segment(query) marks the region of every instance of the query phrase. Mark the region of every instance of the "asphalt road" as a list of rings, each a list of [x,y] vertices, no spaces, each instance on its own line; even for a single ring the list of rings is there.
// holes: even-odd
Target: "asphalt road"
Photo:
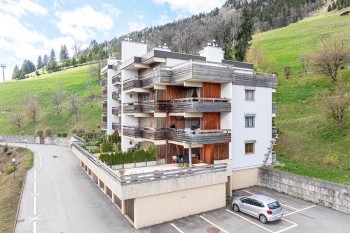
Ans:
[[[35,167],[28,172],[16,228],[16,232],[20,233],[24,232],[63,233],[107,233],[111,232],[130,233],[134,232],[143,233],[208,233],[229,233],[233,232],[246,233],[297,233],[301,232],[336,233],[349,232],[350,215],[323,207],[263,188],[255,187],[234,192],[234,196],[249,195],[253,193],[271,196],[282,204],[285,218],[276,222],[265,224],[261,224],[259,220],[239,212],[233,212],[230,206],[223,208],[183,218],[138,230],[135,229],[79,166],[79,161],[71,151],[71,148],[42,145],[27,145],[35,154]],[[22,146],[24,144],[16,144]]]
[[[33,168],[28,172],[16,228],[16,232],[20,233],[27,232],[59,233],[78,232],[90,233],[103,232],[133,232],[134,228],[131,225],[109,200],[82,170],[79,166],[79,161],[71,151],[71,148],[46,145],[27,145],[35,154],[35,163]],[[24,144],[16,144],[22,146]]]

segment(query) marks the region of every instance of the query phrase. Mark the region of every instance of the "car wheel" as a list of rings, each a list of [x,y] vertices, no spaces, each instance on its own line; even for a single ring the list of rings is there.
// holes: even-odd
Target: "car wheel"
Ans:
[[[264,224],[268,223],[267,222],[267,219],[265,215],[261,214],[259,217],[260,222]]]
[[[233,209],[235,212],[239,212],[239,206],[236,204],[233,205]]]

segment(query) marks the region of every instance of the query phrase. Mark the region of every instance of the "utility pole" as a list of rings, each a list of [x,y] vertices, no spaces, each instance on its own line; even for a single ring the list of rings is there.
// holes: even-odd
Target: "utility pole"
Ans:
[[[4,70],[6,67],[6,65],[5,64],[1,64],[0,67],[2,68],[3,72],[3,82],[5,82],[5,77]]]

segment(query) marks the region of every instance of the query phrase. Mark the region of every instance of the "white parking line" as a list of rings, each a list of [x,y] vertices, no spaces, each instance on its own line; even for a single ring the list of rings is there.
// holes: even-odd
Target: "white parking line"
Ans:
[[[308,209],[311,208],[315,207],[317,205],[314,205],[301,209],[298,210],[284,215],[284,217],[297,213]]]
[[[38,193],[37,192],[37,184],[35,179],[34,181],[34,194]]]
[[[285,204],[279,203],[283,206],[285,206],[291,209],[293,209],[297,211],[299,210],[299,209],[289,206]]]
[[[33,196],[33,215],[35,216],[37,211],[36,198],[36,196]]]
[[[257,224],[254,222],[244,217],[240,216],[240,215],[233,212],[227,209],[225,210],[232,214],[241,218],[255,225],[256,226],[261,228],[271,233],[275,233],[274,232],[264,227],[259,225],[260,224]]]
[[[185,233],[181,230],[176,226],[172,223],[170,225],[174,227],[175,229],[181,233]]]
[[[248,193],[252,195],[254,195],[256,194],[246,190],[241,190]]]
[[[217,225],[207,219],[200,215],[200,217],[209,223],[222,231],[226,233],[230,233],[229,232],[223,229]]]
[[[286,219],[282,218],[282,220],[286,221],[292,224],[293,224],[293,225],[283,229],[276,232],[273,233],[278,233],[286,231],[291,229],[299,225],[297,224],[292,222]]]
[[[33,233],[36,233],[37,231],[37,226],[36,222],[33,222]]]

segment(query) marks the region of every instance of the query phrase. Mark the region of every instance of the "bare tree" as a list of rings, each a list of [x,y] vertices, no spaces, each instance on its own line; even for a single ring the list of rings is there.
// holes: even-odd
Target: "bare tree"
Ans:
[[[349,92],[350,86],[349,84],[342,83],[338,83],[335,87],[335,91],[333,95],[328,91],[326,91],[323,95],[323,99],[321,103],[321,107],[324,111],[328,117],[336,121],[338,125],[338,129],[342,129],[343,125],[343,122],[348,108],[350,104],[350,96]]]
[[[78,98],[74,92],[70,97],[70,105],[71,115],[72,113],[75,117],[76,122],[80,121],[79,120],[79,117],[81,104]]]
[[[323,40],[322,39],[320,48],[318,52],[314,54],[312,63],[316,71],[326,75],[330,76],[333,82],[336,82],[337,80],[338,71],[342,65],[347,64],[350,60],[350,50],[348,45],[348,41],[343,37],[339,37],[331,39]]]
[[[56,90],[54,95],[53,96],[51,101],[53,105],[57,116],[60,116],[62,112],[63,106],[63,102],[65,98],[65,93],[61,83],[59,85]]]
[[[300,55],[299,58],[299,62],[302,67],[303,67],[304,73],[307,73],[308,71],[308,70],[310,63],[310,56],[306,54],[304,55]]]
[[[10,116],[9,123],[14,125],[18,127],[20,129],[22,128],[22,124],[24,119],[23,115],[20,109],[18,109]]]
[[[260,35],[260,31],[257,31],[256,34],[255,42],[254,43],[248,50],[246,56],[246,61],[254,64],[255,71],[256,70],[265,72],[268,68],[268,59],[265,53],[262,48],[261,44]]]
[[[81,46],[79,44],[75,43],[72,47],[71,49],[74,51],[74,56],[73,54],[72,58],[75,57],[73,58],[78,58],[78,57],[81,52]]]
[[[39,115],[40,111],[40,107],[37,99],[36,96],[27,96],[26,99],[25,111],[27,116],[35,123]]]

